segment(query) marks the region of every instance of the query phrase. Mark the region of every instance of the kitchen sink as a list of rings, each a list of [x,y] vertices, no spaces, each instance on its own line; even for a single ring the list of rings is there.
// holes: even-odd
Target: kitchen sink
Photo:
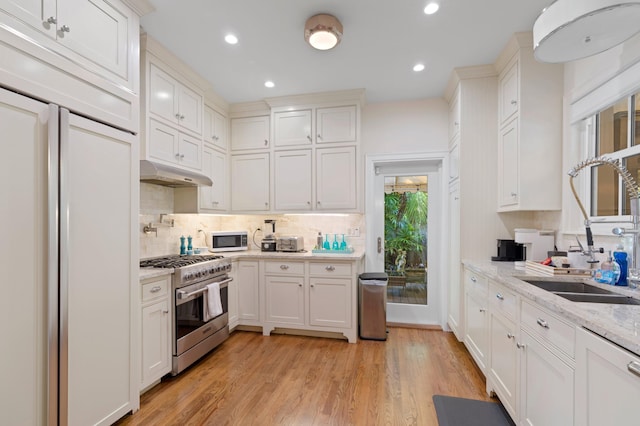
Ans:
[[[567,293],[594,294],[603,294],[616,295],[618,294],[611,291],[587,284],[579,282],[561,281],[546,281],[526,280],[524,281],[544,290],[556,293],[557,292]]]
[[[577,302],[600,303],[634,305],[640,305],[640,300],[629,297],[598,287],[580,282],[568,281],[522,280],[539,288],[550,292],[571,301]]]
[[[636,305],[640,305],[640,300],[625,296],[616,294],[611,295],[607,294],[587,294],[565,293],[554,293],[566,299],[577,302],[602,303],[615,304]]]

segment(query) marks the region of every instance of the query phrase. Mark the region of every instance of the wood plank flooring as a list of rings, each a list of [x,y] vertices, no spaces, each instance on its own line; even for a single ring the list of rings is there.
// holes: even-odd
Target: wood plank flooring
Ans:
[[[220,347],[177,377],[167,379],[141,396],[141,410],[120,420],[117,425],[380,425],[438,425],[431,396],[439,394],[484,400],[490,400],[485,392],[485,382],[463,345],[450,333],[435,330],[390,328],[387,342],[359,340],[357,345],[334,339],[283,335],[264,336],[254,332],[237,331]]]

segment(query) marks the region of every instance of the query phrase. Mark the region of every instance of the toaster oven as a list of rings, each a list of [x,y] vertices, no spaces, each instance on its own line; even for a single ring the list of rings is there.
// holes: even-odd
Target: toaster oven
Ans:
[[[304,251],[304,244],[303,237],[299,236],[285,236],[276,238],[276,251],[285,252],[299,252]]]

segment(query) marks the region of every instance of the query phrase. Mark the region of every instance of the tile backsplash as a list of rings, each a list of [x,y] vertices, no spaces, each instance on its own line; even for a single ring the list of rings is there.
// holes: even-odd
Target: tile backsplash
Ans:
[[[357,249],[364,249],[365,219],[364,214],[340,214],[336,215],[314,214],[276,214],[242,215],[173,214],[173,189],[156,185],[141,183],[139,224],[140,234],[140,257],[145,258],[179,253],[180,236],[193,236],[193,247],[206,247],[208,242],[207,236],[209,232],[242,230],[248,232],[250,250],[260,250],[259,246],[253,244],[253,238],[258,245],[265,234],[271,232],[271,225],[265,225],[264,219],[275,219],[275,234],[303,236],[306,250],[311,251],[315,245],[318,232],[331,235],[331,241],[334,234],[338,234],[338,242],[344,233],[347,243]],[[143,227],[151,223],[157,229],[157,233],[144,234]],[[360,236],[348,236],[349,229],[359,228]],[[159,223],[162,214],[163,223]],[[168,224],[173,220],[173,227]]]

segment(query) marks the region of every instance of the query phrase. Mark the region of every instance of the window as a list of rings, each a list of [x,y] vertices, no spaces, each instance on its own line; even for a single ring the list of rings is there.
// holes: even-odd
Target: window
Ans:
[[[626,167],[636,182],[640,182],[640,92],[621,100],[613,105],[597,113],[590,121],[595,124],[595,130],[592,134],[590,151],[595,157],[603,156],[620,160],[621,164]],[[629,195],[622,180],[612,167],[599,165],[591,167],[591,204],[591,216],[612,216],[631,215],[630,208]]]

